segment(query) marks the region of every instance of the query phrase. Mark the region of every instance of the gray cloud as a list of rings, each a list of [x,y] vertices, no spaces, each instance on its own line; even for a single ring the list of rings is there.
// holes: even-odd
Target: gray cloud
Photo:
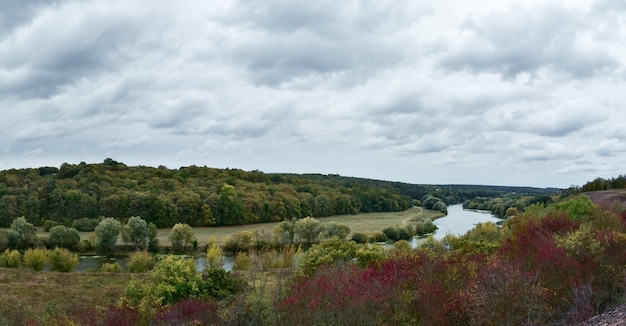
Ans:
[[[477,73],[484,72],[500,74],[504,79],[513,79],[526,72],[532,76],[540,75],[544,69],[579,79],[590,78],[607,72],[619,66],[617,59],[610,55],[601,46],[581,46],[586,29],[595,27],[589,21],[590,13],[553,5],[546,5],[541,7],[533,7],[529,8],[517,6],[503,12],[494,12],[484,15],[471,15],[463,25],[463,29],[469,36],[458,49],[440,59],[439,66],[450,71],[465,70]]]
[[[181,0],[175,5],[162,1],[65,1],[6,2],[0,17],[0,154],[0,168],[58,165],[64,162],[99,161],[108,156],[129,164],[180,166],[192,164],[262,170],[270,172],[321,172],[421,183],[475,183],[562,186],[581,184],[598,176],[608,177],[620,174],[626,156],[622,91],[624,87],[624,8],[620,1],[595,1],[586,7],[559,0],[525,2],[525,6],[502,3],[447,0],[421,5],[409,1],[296,3],[284,0],[262,2],[242,0],[211,3],[194,0]]]

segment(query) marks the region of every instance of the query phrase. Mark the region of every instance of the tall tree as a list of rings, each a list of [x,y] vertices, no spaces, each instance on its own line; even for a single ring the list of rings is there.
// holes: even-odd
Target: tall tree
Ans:
[[[140,217],[134,216],[129,218],[127,224],[123,227],[122,232],[123,237],[124,241],[132,244],[135,250],[141,249],[145,249],[147,247],[150,236],[150,231],[147,222]]]
[[[95,229],[96,239],[96,248],[99,253],[106,254],[112,254],[119,234],[122,228],[121,223],[113,218],[106,218],[101,221]]]

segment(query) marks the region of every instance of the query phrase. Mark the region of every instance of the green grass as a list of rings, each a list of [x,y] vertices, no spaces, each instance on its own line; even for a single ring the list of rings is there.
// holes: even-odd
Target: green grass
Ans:
[[[88,309],[94,309],[99,306],[104,307],[117,303],[132,275],[123,273],[74,273],[38,272],[23,268],[13,269],[0,268],[0,302],[6,303],[0,306],[0,316],[14,316],[19,313],[28,318],[34,316],[70,314]]]
[[[435,219],[443,216],[443,214],[437,211],[428,210],[418,207],[414,207],[407,210],[400,212],[370,213],[364,213],[353,215],[338,215],[320,218],[322,222],[334,221],[348,225],[352,232],[382,231],[386,227],[402,225],[412,220]],[[205,245],[209,239],[214,238],[218,243],[223,245],[226,237],[231,234],[242,231],[249,231],[253,232],[262,228],[271,231],[278,225],[278,222],[269,223],[245,225],[214,227],[194,227],[193,230],[196,236],[199,245]],[[170,246],[171,244],[168,238],[171,229],[159,229],[158,238],[161,246]]]

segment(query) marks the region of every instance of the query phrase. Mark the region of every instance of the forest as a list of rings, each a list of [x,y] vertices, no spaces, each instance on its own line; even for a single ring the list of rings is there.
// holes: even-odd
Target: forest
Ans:
[[[102,163],[90,164],[82,162],[78,164],[63,163],[60,168],[46,167],[0,171],[0,227],[8,227],[16,217],[24,216],[29,223],[41,227],[47,219],[67,226],[80,219],[99,219],[111,217],[123,220],[133,216],[139,216],[160,228],[168,228],[179,222],[194,226],[219,226],[282,221],[287,219],[373,212],[403,211],[410,207],[414,200],[423,200],[429,195],[449,205],[480,196],[495,197],[510,193],[537,195],[554,193],[557,189],[487,186],[449,185],[423,185],[320,174],[269,174],[258,171],[249,171],[192,166],[170,169],[166,167],[129,166],[107,157]]]

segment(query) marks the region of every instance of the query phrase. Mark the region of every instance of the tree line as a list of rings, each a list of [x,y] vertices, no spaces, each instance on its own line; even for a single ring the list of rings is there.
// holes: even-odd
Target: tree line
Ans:
[[[622,175],[617,176],[619,177],[614,177],[609,179],[597,178],[592,181],[588,182],[580,188],[580,191],[585,192],[597,191],[619,189],[626,189],[626,177]]]
[[[14,219],[23,215],[28,222],[40,227],[47,220],[70,226],[76,220],[109,217],[125,220],[133,216],[139,216],[160,228],[171,227],[178,222],[194,226],[220,226],[278,221],[309,216],[319,217],[366,212],[402,211],[412,206],[410,197],[388,187],[375,187],[366,185],[326,183],[297,175],[268,174],[258,171],[249,171],[191,166],[173,170],[163,167],[129,166],[107,158],[102,164],[74,164],[64,163],[60,168],[46,167],[35,169],[15,169],[0,171],[0,227],[9,227]]]

